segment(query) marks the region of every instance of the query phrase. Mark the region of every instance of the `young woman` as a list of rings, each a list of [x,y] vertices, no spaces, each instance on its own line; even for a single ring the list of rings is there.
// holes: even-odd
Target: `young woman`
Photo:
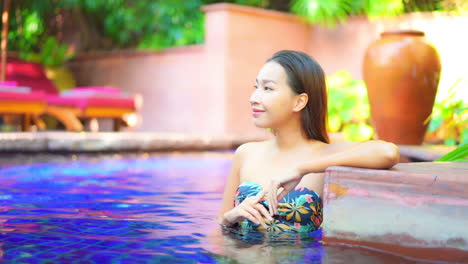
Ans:
[[[272,231],[291,231],[308,232],[319,228],[322,221],[322,192],[324,184],[324,172],[327,167],[337,165],[381,169],[391,168],[399,161],[399,149],[393,144],[378,140],[374,140],[361,143],[351,142],[330,143],[326,130],[327,98],[324,72],[318,63],[305,53],[285,50],[276,53],[267,61],[258,74],[254,91],[250,99],[254,123],[257,127],[273,129],[275,137],[270,141],[247,143],[239,147],[235,153],[231,170],[226,185],[219,220],[220,224],[230,226],[239,224],[243,227],[254,229]]]

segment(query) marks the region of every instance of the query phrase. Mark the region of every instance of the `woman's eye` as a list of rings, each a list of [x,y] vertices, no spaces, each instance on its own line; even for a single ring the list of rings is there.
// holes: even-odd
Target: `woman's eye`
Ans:
[[[274,90],[272,88],[268,87],[264,87],[265,90]]]
[[[259,87],[256,85],[253,86],[255,90],[256,89]]]

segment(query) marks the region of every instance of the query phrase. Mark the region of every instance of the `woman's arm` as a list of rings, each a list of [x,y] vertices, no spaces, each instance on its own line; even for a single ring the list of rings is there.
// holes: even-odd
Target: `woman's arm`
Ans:
[[[360,142],[341,142],[333,143],[327,146],[324,155],[320,158],[312,160],[306,164],[302,164],[298,170],[300,175],[304,175],[310,173],[315,173],[324,172],[327,167],[334,166],[345,166],[366,168],[379,169],[389,169],[399,162],[399,149],[395,144],[379,140],[370,140],[372,141]]]
[[[231,225],[231,223],[227,223],[224,214],[234,208],[234,202],[236,190],[240,183],[240,177],[239,173],[242,162],[242,160],[245,150],[242,144],[235,152],[232,165],[226,182],[223,197],[221,209],[219,215],[219,223],[225,225]]]
[[[221,209],[218,218],[218,223],[224,225],[229,226],[245,219],[247,219],[256,224],[262,224],[265,228],[267,227],[263,218],[262,215],[266,217],[267,219],[272,220],[268,212],[260,202],[263,200],[265,194],[263,191],[255,196],[247,197],[242,203],[235,207],[234,206],[234,201],[237,189],[240,183],[240,177],[239,172],[246,152],[247,144],[243,144],[236,151],[231,169],[226,184]]]
[[[364,142],[341,142],[329,144],[323,152],[320,158],[315,158],[294,168],[290,168],[291,172],[279,178],[271,179],[267,182],[266,193],[270,215],[278,214],[277,207],[278,202],[298,184],[304,175],[311,173],[320,173],[325,171],[329,166],[345,166],[366,168],[379,169],[387,169],[392,167],[399,162],[399,152],[398,147],[394,144],[379,140],[373,140]],[[277,190],[283,187],[283,191],[277,195]]]

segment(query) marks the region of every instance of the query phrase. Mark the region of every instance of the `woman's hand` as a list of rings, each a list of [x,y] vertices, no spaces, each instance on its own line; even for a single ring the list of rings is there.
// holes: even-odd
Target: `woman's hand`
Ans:
[[[240,204],[224,214],[224,219],[229,223],[233,224],[247,219],[254,223],[258,225],[261,224],[263,227],[268,228],[264,221],[262,215],[271,221],[272,219],[269,213],[266,209],[263,204],[259,203],[265,198],[265,192],[261,191],[258,195],[254,196],[248,197]]]
[[[268,203],[269,208],[269,212],[271,216],[278,214],[278,202],[282,200],[286,195],[298,185],[301,180],[303,175],[297,171],[293,171],[282,177],[278,177],[270,179],[267,183],[265,188],[266,192],[266,199]]]

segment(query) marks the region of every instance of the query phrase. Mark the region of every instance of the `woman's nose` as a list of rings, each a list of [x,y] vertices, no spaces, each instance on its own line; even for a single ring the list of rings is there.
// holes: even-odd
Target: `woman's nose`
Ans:
[[[250,97],[250,103],[253,104],[259,103],[260,99],[259,101],[260,98],[259,91],[257,88],[256,90],[254,90]]]

